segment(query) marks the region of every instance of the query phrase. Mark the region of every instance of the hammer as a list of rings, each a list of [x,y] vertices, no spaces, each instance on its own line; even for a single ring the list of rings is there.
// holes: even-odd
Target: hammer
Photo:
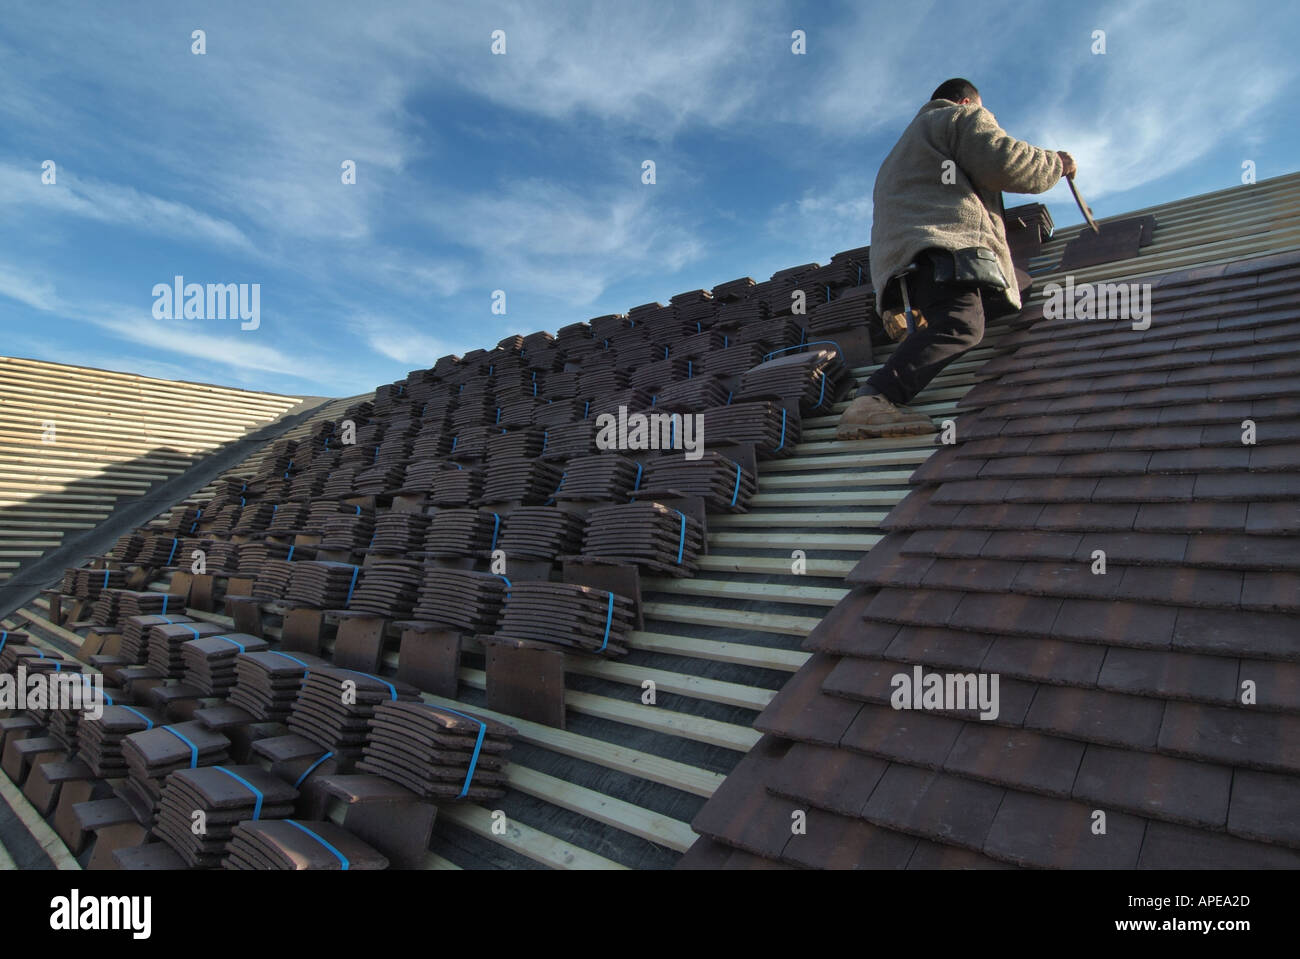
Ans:
[[[1089,225],[1095,233],[1100,234],[1099,228],[1094,220],[1090,210],[1079,193],[1075,185],[1073,174],[1068,174],[1067,179],[1068,185],[1079,208]]]

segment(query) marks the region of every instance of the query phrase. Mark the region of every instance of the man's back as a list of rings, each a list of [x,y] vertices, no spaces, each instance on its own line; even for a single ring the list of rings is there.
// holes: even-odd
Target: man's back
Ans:
[[[871,238],[871,280],[878,291],[922,250],[935,247],[948,250],[985,247],[994,251],[1010,287],[1006,295],[1015,307],[1021,305],[1001,215],[1001,191],[1042,193],[1061,178],[1062,165],[1059,155],[1012,138],[999,128],[992,113],[977,104],[961,105],[941,99],[926,102],[880,166],[873,194],[874,211]]]

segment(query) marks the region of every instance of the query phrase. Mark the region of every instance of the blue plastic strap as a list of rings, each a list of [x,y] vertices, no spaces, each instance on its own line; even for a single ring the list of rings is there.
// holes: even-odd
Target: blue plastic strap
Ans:
[[[734,489],[730,505],[734,507],[736,505],[737,501],[741,476],[741,467],[739,463],[736,463],[736,470],[735,487]]]
[[[349,604],[353,594],[359,573],[360,567],[355,565],[353,568],[353,572],[345,603],[345,607]]]
[[[177,624],[190,630],[193,634],[195,639],[200,639],[202,637],[196,627],[190,624],[186,623]]]
[[[633,492],[639,490],[639,486],[642,478],[643,470],[643,463],[637,461],[637,472]]]
[[[651,401],[651,406],[654,407],[657,403],[657,394],[653,394]]]
[[[819,371],[821,378],[821,387],[817,404],[819,406],[821,405],[824,399],[827,378],[824,371]]]
[[[681,511],[677,511],[681,518],[681,522],[679,538],[679,548],[676,563],[680,565],[683,557],[686,529],[686,517]]]
[[[608,601],[607,618],[602,645],[596,652],[603,652],[607,646],[611,629],[614,604],[614,594],[610,591]]]
[[[729,336],[726,334],[724,334],[724,349],[729,346]]]
[[[164,594],[164,600],[162,610],[162,614],[165,614],[167,612],[170,596],[169,594]]]
[[[171,550],[167,562],[163,565],[170,566],[175,554],[178,544],[178,539],[173,538]]]
[[[306,663],[299,659],[286,653],[274,649],[273,653],[288,659],[302,666],[306,673],[310,673],[310,666]]]
[[[135,715],[145,722],[148,730],[152,730],[154,727],[154,722],[142,713],[133,707],[128,705],[122,704],[122,707]]]
[[[338,859],[341,864],[342,870],[346,871],[350,869],[350,864],[348,859],[331,844],[312,830],[291,819],[287,819],[283,821],[297,828],[314,839],[333,854]]]
[[[241,653],[246,653],[247,650],[245,645],[225,635],[213,637],[222,640],[223,640],[237,647]]]
[[[333,751],[328,751],[310,765],[297,780],[294,784],[294,788],[298,788],[319,766],[334,755]]]
[[[500,526],[500,517],[498,513],[493,512],[494,522],[494,527],[490,549],[495,549]]]
[[[291,545],[285,560],[291,562],[294,551],[296,547],[296,543]]]
[[[254,821],[259,820],[264,800],[264,794],[241,776],[222,766],[216,766],[212,768],[219,770],[234,779],[247,788],[255,795],[255,804],[252,818]]]
[[[469,766],[464,784],[458,798],[466,796],[470,786],[485,737],[486,731],[486,724],[480,719],[449,707],[439,705],[431,707],[452,713],[475,722],[479,723],[479,733]]]
[[[688,378],[693,378],[693,362],[690,360],[688,360]]]
[[[169,732],[190,747],[191,755],[191,764],[190,768],[197,768],[198,758],[198,747],[190,740],[182,734],[170,726],[160,727]]]
[[[590,401],[584,401],[584,411],[583,418],[586,419],[587,417],[590,405]]]
[[[735,391],[729,391],[725,406],[726,405],[730,405]]]
[[[549,431],[544,431],[543,444],[541,451],[544,453],[547,447],[549,440]]]
[[[785,442],[786,432],[786,425],[788,410],[784,408],[782,410],[782,419],[780,441],[774,452],[783,448]]]
[[[104,579],[102,587],[104,589],[108,588],[110,570],[106,569],[104,571]]]
[[[805,341],[802,337],[800,343],[793,346],[778,349],[765,354],[764,359],[765,362],[780,353],[817,345],[832,345],[842,357],[844,352],[836,341],[828,340]],[[807,330],[803,330],[803,337],[806,337]]]

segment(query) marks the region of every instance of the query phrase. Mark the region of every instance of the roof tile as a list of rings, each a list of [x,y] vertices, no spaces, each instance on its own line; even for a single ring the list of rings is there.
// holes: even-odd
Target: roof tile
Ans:
[[[867,819],[894,829],[977,850],[981,849],[1004,795],[1003,788],[937,772],[894,764],[888,769],[861,813]]]
[[[1079,801],[1117,807],[1136,814],[1222,830],[1227,817],[1229,796],[1233,775],[1231,768],[1148,753],[1088,745],[1074,787],[1074,797]]]
[[[1019,864],[1068,868],[1132,867],[1137,864],[1146,824],[1145,820],[1114,811],[1106,812],[1106,833],[1093,833],[1094,807],[1080,803],[1009,791],[991,827],[984,849],[987,854],[1002,857]]]
[[[1069,797],[1085,748],[1084,744],[1026,729],[1012,729],[981,722],[966,722],[943,765],[946,770],[1025,790]]]
[[[1155,747],[1160,731],[1165,705],[1162,701],[1095,690],[1041,685],[1025,720],[1026,727],[1094,742],[1148,749]]]

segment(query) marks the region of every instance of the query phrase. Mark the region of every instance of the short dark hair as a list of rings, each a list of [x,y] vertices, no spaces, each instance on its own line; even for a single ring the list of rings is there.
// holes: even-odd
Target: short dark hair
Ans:
[[[939,99],[945,99],[957,103],[965,98],[976,99],[979,95],[979,90],[969,81],[962,78],[953,78],[947,80],[937,87],[932,95],[930,100]]]

